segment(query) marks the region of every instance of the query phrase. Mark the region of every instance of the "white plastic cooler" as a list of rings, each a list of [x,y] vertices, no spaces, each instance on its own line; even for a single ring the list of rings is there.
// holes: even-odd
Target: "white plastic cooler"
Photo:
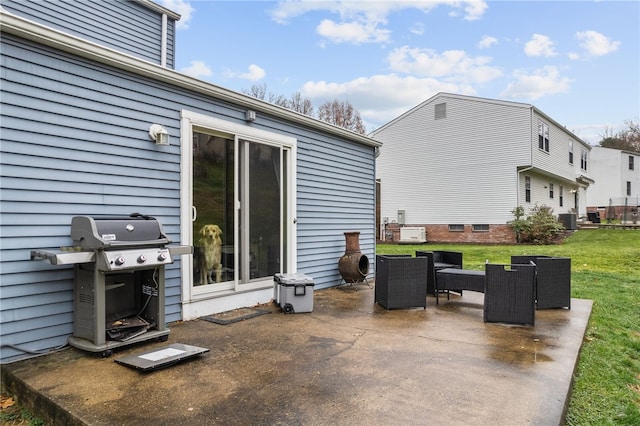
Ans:
[[[314,285],[313,278],[303,274],[297,273],[291,274],[279,273],[274,275],[274,297],[275,301],[283,309],[284,313],[293,313],[312,312],[313,308],[313,303]]]

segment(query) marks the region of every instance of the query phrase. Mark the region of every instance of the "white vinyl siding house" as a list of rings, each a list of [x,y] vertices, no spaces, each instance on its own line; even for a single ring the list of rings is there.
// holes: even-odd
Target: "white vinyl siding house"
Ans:
[[[601,147],[593,147],[591,152],[590,173],[596,182],[587,189],[587,204],[589,211],[599,211],[602,219],[606,217],[617,218],[626,205],[628,210],[637,209],[640,204],[640,153]]]
[[[2,99],[0,171],[0,322],[0,362],[11,362],[66,343],[72,331],[74,278],[71,266],[54,266],[30,259],[31,249],[51,250],[71,246],[70,227],[73,215],[126,215],[138,211],[158,218],[170,240],[177,244],[194,245],[197,238],[191,230],[192,206],[182,203],[185,192],[192,192],[191,154],[183,154],[183,147],[193,143],[193,133],[185,130],[185,117],[205,117],[198,125],[213,133],[224,131],[227,138],[277,147],[286,161],[284,195],[294,202],[284,208],[286,259],[277,264],[286,272],[302,272],[313,277],[316,290],[341,284],[338,261],[345,251],[344,231],[360,231],[361,251],[372,260],[375,252],[375,154],[380,142],[267,103],[175,72],[169,67],[114,48],[115,41],[104,46],[58,30],[20,15],[18,6],[27,3],[40,7],[42,2],[6,2],[16,6],[10,13],[7,7],[0,10],[2,35],[0,95]],[[229,281],[223,291],[195,289],[189,273],[193,267],[191,256],[184,256],[166,267],[166,322],[190,318],[195,311],[203,315],[269,301],[273,294],[273,278],[256,282]],[[168,14],[146,1],[128,2],[101,2],[93,11],[98,15],[105,13],[102,3],[122,5],[122,14],[136,17],[142,4],[157,15]],[[166,127],[170,137],[170,145],[156,145],[149,137],[149,126],[157,123]],[[59,9],[48,18],[59,23],[65,17]],[[247,110],[255,112],[255,121],[246,121]]]
[[[589,146],[532,105],[451,94],[440,93],[373,132],[371,136],[385,144],[377,161],[376,173],[380,183],[380,217],[396,223],[398,210],[404,210],[405,226],[425,226],[433,239],[447,241],[447,233],[431,225],[465,224],[472,230],[474,224],[504,225],[513,218],[511,211],[519,205],[528,210],[537,204],[551,206],[557,214],[571,212],[575,204],[564,199],[563,206],[559,206],[559,196],[550,197],[549,184],[563,187],[563,191],[577,191],[586,184],[577,180],[575,166],[569,162],[568,141],[588,151]],[[531,198],[527,203],[526,181],[530,182],[529,194]],[[544,129],[542,146],[539,139],[539,129]],[[454,240],[459,241],[460,236],[450,235]]]
[[[423,218],[429,218],[430,223],[469,223],[469,212],[474,212],[474,223],[504,223],[507,217],[497,203],[486,203],[481,209],[477,200],[503,200],[507,198],[510,205],[516,205],[517,193],[513,190],[517,177],[511,163],[502,161],[507,154],[515,156],[514,161],[524,165],[528,160],[529,152],[516,147],[528,145],[530,141],[525,134],[520,134],[520,139],[504,138],[500,134],[514,134],[512,130],[500,125],[501,118],[511,127],[528,126],[530,118],[527,110],[510,108],[502,105],[491,105],[491,111],[478,102],[461,103],[446,99],[447,118],[434,120],[434,103],[430,102],[421,105],[371,134],[385,144],[377,161],[377,177],[381,180],[382,216],[395,218],[396,210],[403,209],[406,213],[405,223],[423,223]],[[507,179],[496,180],[493,175],[485,172],[490,169]],[[437,199],[438,203],[426,202]]]

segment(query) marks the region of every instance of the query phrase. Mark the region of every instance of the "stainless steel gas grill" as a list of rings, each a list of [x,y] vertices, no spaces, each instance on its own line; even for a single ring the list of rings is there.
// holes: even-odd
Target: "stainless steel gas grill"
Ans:
[[[74,246],[57,251],[32,250],[30,258],[43,260],[55,265],[74,265],[74,332],[68,343],[77,348],[92,352],[101,352],[104,357],[110,355],[115,348],[157,338],[163,341],[167,339],[169,332],[165,324],[165,265],[172,263],[175,256],[192,253],[192,246],[171,246],[158,220],[152,217],[136,214],[128,216],[112,217],[77,216],[72,218],[70,235]]]

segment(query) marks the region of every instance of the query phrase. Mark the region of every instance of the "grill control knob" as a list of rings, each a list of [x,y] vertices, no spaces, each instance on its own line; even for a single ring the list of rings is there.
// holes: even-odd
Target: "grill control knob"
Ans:
[[[158,261],[162,262],[167,260],[168,256],[166,252],[160,252],[158,256]]]
[[[147,259],[146,255],[142,254],[137,258],[137,262],[141,264],[147,261]]]
[[[124,256],[120,256],[115,259],[115,264],[118,266],[120,266],[124,264],[125,262],[125,258]]]

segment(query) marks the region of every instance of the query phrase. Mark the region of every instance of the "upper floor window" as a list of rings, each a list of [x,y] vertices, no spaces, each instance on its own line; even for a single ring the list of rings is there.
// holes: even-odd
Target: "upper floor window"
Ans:
[[[634,156],[630,155],[629,158],[629,170],[634,170]]]
[[[549,152],[549,127],[546,123],[540,122],[539,123],[539,149],[546,151],[544,152]]]
[[[446,103],[442,103],[438,104],[435,104],[435,119],[442,119],[446,118]]]
[[[531,179],[529,176],[525,176],[525,201],[528,203],[532,202],[531,201]]]
[[[554,197],[554,185],[553,183],[549,183],[549,198],[553,199]]]
[[[573,142],[571,139],[569,142],[569,164],[573,164],[574,162],[574,158],[573,160],[574,155],[573,146]]]
[[[628,181],[626,183],[626,194],[627,196],[631,196],[632,191],[631,190],[631,183],[632,182]]]
[[[587,171],[587,155],[588,155],[586,150],[581,150],[581,169],[585,171]]]

